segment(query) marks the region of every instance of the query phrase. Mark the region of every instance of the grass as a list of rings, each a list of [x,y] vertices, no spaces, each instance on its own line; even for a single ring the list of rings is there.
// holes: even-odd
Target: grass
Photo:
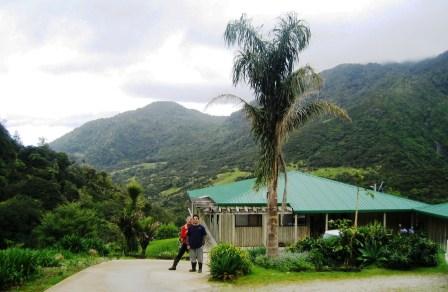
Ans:
[[[20,286],[11,288],[9,291],[18,291],[27,292],[44,291],[54,285],[58,283],[68,277],[90,266],[103,262],[107,260],[106,258],[97,257],[93,257],[86,255],[72,255],[68,258],[63,260],[61,266],[55,267],[42,268],[40,272],[34,277]]]
[[[178,187],[172,187],[168,189],[161,192],[161,195],[166,197],[178,192],[179,191],[182,189]]]
[[[240,178],[244,178],[250,175],[251,173],[249,172],[241,171],[237,168],[231,171],[218,174],[216,179],[212,180],[211,184],[216,185],[224,184],[236,181]]]
[[[151,241],[146,250],[146,255],[149,259],[150,258],[173,259],[177,254],[179,246],[179,243],[178,238],[170,238],[172,239],[167,239],[157,240]]]
[[[255,265],[251,274],[239,278],[230,283],[239,286],[261,286],[278,282],[289,283],[293,282],[296,283],[319,280],[339,280],[360,279],[375,276],[389,276],[422,275],[448,275],[448,265],[444,259],[444,255],[440,252],[439,257],[439,265],[435,267],[423,268],[418,268],[406,271],[385,269],[377,267],[368,267],[359,272],[347,272],[339,271],[317,272],[283,272],[275,270],[263,268]]]
[[[356,175],[365,175],[367,174],[372,170],[359,168],[343,167],[329,167],[327,168],[321,168],[311,172],[311,174],[322,177],[333,179],[338,175],[343,174],[348,174],[353,176]]]
[[[153,163],[142,163],[125,168],[117,170],[111,172],[111,174],[122,173],[128,172],[128,171],[141,169],[144,170],[149,170],[157,168],[159,166],[164,165],[168,162],[157,162]]]

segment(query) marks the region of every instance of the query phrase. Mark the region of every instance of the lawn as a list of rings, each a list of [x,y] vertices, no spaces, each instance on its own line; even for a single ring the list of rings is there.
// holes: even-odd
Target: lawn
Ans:
[[[239,278],[231,283],[238,286],[262,286],[274,283],[275,282],[291,283],[292,282],[297,283],[318,280],[328,280],[357,279],[366,278],[374,276],[410,275],[448,275],[448,265],[444,259],[444,255],[440,253],[439,258],[440,263],[437,267],[423,268],[418,268],[406,271],[398,270],[393,270],[376,267],[365,267],[362,271],[358,272],[331,271],[325,272],[283,272],[275,270],[267,269],[258,266],[254,266],[251,274]]]
[[[245,178],[251,174],[250,172],[240,171],[239,169],[235,169],[231,171],[218,174],[216,179],[215,179],[211,182],[213,185],[217,185],[229,183],[233,182],[241,178]]]

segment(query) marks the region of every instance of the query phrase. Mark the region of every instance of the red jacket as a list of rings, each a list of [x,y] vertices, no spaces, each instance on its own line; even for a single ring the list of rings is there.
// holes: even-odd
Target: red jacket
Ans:
[[[188,224],[186,224],[181,227],[180,235],[179,240],[179,241],[183,243],[181,244],[187,244],[187,238],[188,228]]]

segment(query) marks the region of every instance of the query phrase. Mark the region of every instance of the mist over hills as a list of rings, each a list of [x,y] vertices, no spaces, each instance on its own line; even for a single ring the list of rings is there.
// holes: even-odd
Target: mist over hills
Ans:
[[[319,97],[334,101],[348,110],[353,122],[346,123],[333,119],[325,119],[313,122],[291,136],[285,148],[287,161],[294,167],[309,171],[319,168],[334,168],[333,178],[366,186],[383,181],[386,190],[429,202],[448,201],[448,51],[436,57],[413,63],[373,64],[344,64],[320,73],[326,82]],[[110,171],[116,180],[121,181],[136,175],[144,184],[148,194],[155,198],[162,194],[166,197],[165,204],[169,205],[173,198],[185,199],[183,190],[210,184],[213,177],[220,173],[231,171],[235,168],[246,171],[252,171],[257,155],[257,150],[250,133],[250,127],[242,112],[237,112],[228,117],[216,117],[185,108],[173,102],[157,102],[137,110],[124,113],[111,118],[89,122],[50,144],[53,149],[66,152],[76,159]]]

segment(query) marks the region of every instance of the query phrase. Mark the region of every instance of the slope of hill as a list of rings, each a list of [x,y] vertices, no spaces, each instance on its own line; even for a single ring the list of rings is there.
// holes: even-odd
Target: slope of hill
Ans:
[[[320,97],[333,100],[347,109],[354,122],[346,123],[331,119],[312,123],[292,135],[285,149],[288,162],[306,169],[342,166],[363,171],[340,171],[334,178],[367,186],[384,181],[385,188],[390,192],[398,192],[414,198],[431,202],[448,200],[448,52],[437,57],[414,63],[390,64],[342,65],[321,73],[326,82]],[[120,182],[135,175],[142,180],[150,197],[159,198],[162,192],[167,197],[157,201],[164,206],[178,206],[179,200],[184,200],[183,189],[207,185],[217,174],[237,168],[250,172],[256,160],[256,150],[247,121],[240,111],[227,118],[209,116],[171,103],[165,102],[152,104],[142,109],[122,114],[112,118],[90,122],[52,143],[53,148],[75,155],[97,166],[114,170],[113,177]]]

